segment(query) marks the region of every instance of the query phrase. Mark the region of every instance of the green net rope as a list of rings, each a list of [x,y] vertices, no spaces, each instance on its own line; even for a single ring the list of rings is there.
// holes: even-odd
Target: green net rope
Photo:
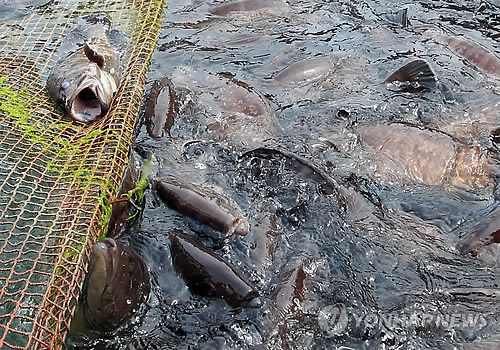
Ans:
[[[2,349],[60,348],[64,342],[84,277],[91,246],[105,231],[110,212],[109,200],[114,198],[127,162],[128,151],[136,118],[139,112],[147,70],[157,41],[166,0],[78,1],[54,0],[44,6],[0,24],[0,345]],[[77,16],[103,12],[111,16],[114,27],[126,33],[130,39],[130,55],[122,82],[110,110],[105,117],[89,125],[75,123],[63,113],[48,96],[45,86],[47,75],[58,59],[58,46],[71,29],[75,27]]]

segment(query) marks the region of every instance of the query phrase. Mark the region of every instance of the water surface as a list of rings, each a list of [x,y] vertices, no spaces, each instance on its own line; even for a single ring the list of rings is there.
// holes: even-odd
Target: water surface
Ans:
[[[152,292],[143,314],[108,339],[92,339],[90,348],[137,349],[232,349],[236,348],[311,349],[364,349],[479,348],[489,339],[491,349],[500,346],[494,339],[499,331],[499,246],[486,246],[478,256],[460,255],[455,248],[459,238],[495,206],[496,178],[480,185],[459,186],[453,181],[426,181],[401,173],[418,166],[383,161],[375,146],[383,147],[385,139],[377,138],[377,127],[400,123],[415,129],[443,133],[443,152],[455,153],[445,147],[475,147],[487,153],[493,168],[497,166],[497,148],[490,134],[499,120],[500,78],[482,69],[450,49],[442,37],[451,36],[464,37],[499,55],[500,3],[493,1],[414,1],[403,4],[399,1],[286,1],[224,3],[184,0],[170,3],[147,83],[149,89],[155,80],[167,77],[175,84],[180,110],[169,136],[152,140],[140,120],[135,146],[143,155],[153,151],[160,165],[160,174],[173,174],[195,184],[217,187],[237,202],[250,222],[251,232],[247,237],[232,237],[218,245],[202,234],[200,239],[239,269],[261,291],[263,306],[257,309],[233,309],[223,301],[192,295],[172,265],[167,232],[175,227],[196,236],[199,226],[168,208],[152,193],[147,191],[145,211],[123,239],[142,255],[152,274]],[[387,88],[382,82],[393,72],[414,59],[426,59],[436,75],[440,88],[411,94]],[[311,175],[311,167],[289,159],[287,152],[300,156],[332,179],[326,192],[325,180]],[[412,159],[413,150],[401,141],[391,146],[400,159]],[[405,6],[411,26],[405,28],[389,19]],[[274,220],[273,234],[258,233],[267,220]],[[246,152],[259,146],[286,152]],[[371,135],[374,148],[367,147],[362,135]]]

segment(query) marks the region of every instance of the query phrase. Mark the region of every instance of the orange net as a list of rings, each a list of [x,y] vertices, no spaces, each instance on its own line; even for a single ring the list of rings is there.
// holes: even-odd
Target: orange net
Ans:
[[[62,0],[49,2],[43,6],[9,19],[0,25],[0,345],[2,349],[59,348],[63,345],[84,277],[91,245],[105,232],[111,209],[109,202],[115,195],[125,168],[135,120],[139,112],[145,79],[151,56],[156,44],[166,0],[80,1]],[[48,95],[45,84],[49,71],[59,58],[58,46],[67,34],[75,27],[77,16],[103,12],[111,17],[114,28],[121,30],[130,38],[130,54],[120,88],[114,99],[112,107],[105,117],[89,125],[77,123],[65,116]]]

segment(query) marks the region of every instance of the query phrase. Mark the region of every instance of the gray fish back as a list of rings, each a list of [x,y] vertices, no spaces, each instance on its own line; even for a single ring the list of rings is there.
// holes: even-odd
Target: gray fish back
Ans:
[[[110,18],[104,14],[94,14],[78,17],[78,26],[74,29],[65,37],[60,46],[61,58],[77,50],[84,45],[84,43],[92,38],[106,38],[111,46],[121,55],[123,54],[128,44],[128,39],[125,34],[115,29],[111,29],[112,24]]]
[[[111,49],[113,49],[118,57],[123,58],[128,45],[128,39],[126,35],[118,30],[110,28],[112,24],[110,18],[104,14],[94,14],[83,16],[78,18],[78,26],[68,34],[61,43],[59,50],[59,59],[67,57],[72,53],[80,49],[87,42],[92,41],[92,38],[100,38],[105,40]]]
[[[107,32],[111,30],[111,19],[105,14],[93,14],[89,15],[82,16],[78,18],[78,25],[77,29],[84,34],[87,38],[96,37],[101,37],[105,36]]]
[[[108,41],[112,47],[116,49],[120,54],[121,55],[125,52],[128,45],[129,41],[128,37],[122,32],[118,30],[114,29],[110,29],[106,34]]]
[[[61,43],[59,50],[59,58],[62,58],[74,52],[83,45],[86,39],[87,38],[83,32],[76,28],[71,31],[64,39]]]

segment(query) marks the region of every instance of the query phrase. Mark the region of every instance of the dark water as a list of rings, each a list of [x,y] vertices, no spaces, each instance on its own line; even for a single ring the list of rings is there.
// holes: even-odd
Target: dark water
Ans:
[[[170,2],[149,76],[148,90],[155,80],[168,77],[175,86],[180,109],[169,136],[152,140],[141,120],[134,148],[141,154],[155,153],[160,174],[173,174],[191,183],[218,188],[237,202],[250,222],[251,232],[246,237],[232,237],[218,245],[202,234],[200,239],[240,270],[261,291],[262,308],[235,309],[220,300],[192,295],[172,265],[167,232],[175,227],[195,236],[200,227],[167,207],[150,190],[146,194],[146,206],[141,217],[122,239],[142,255],[152,274],[152,292],[143,314],[107,339],[93,339],[88,347],[120,349],[231,349],[235,348],[306,349],[497,349],[500,345],[499,247],[494,244],[483,248],[477,256],[459,254],[455,247],[460,238],[497,204],[495,175],[470,185],[451,177],[446,181],[431,180],[448,166],[437,160],[452,142],[487,153],[492,169],[497,167],[495,139],[489,136],[499,121],[500,77],[468,61],[445,45],[448,36],[464,37],[500,55],[500,3],[496,1],[414,1],[406,3],[410,25],[407,29],[391,21],[391,15],[402,9],[401,1],[257,1],[244,3],[238,11],[212,3],[186,0]],[[428,92],[407,93],[388,88],[382,83],[392,72],[416,58],[427,60],[440,85]],[[412,131],[397,142],[374,127],[397,122],[397,128]],[[382,148],[384,144],[400,156],[391,158],[375,147],[367,147],[369,137]],[[435,159],[423,173],[418,173],[420,164],[410,160]],[[435,140],[445,143],[432,154],[421,155]],[[268,152],[246,152],[257,147],[266,147]],[[315,166],[324,177],[310,175]],[[271,234],[260,233],[269,224]]]

